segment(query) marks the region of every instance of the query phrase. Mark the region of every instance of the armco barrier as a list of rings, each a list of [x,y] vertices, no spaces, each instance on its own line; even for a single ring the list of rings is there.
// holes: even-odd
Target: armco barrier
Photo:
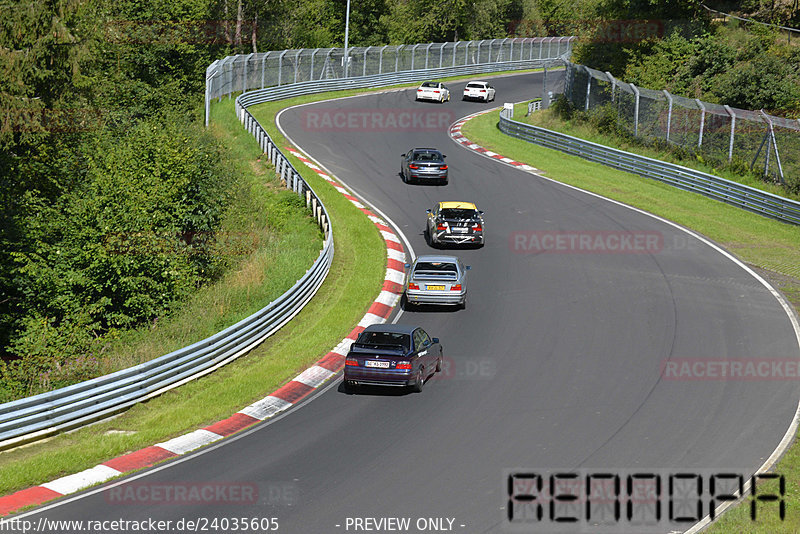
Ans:
[[[503,55],[498,53],[494,62],[380,74],[367,76],[310,81],[281,85],[244,93],[237,98],[235,107],[238,118],[255,138],[285,184],[306,200],[325,234],[323,249],[307,273],[287,292],[253,315],[211,337],[143,364],[57,390],[0,405],[0,451],[104,418],[210,372],[251,350],[295,316],[317,291],[328,273],[334,252],[330,218],[321,200],[277,147],[263,128],[247,109],[251,105],[325,91],[372,87],[381,87],[439,77],[496,72],[504,70],[521,70],[561,64],[568,56],[573,38],[551,38],[520,39],[539,44],[539,56],[544,52],[541,43],[546,43],[548,52],[555,48],[553,57],[511,61],[498,61]],[[235,58],[225,58],[235,66]],[[222,72],[209,67],[209,72]],[[207,85],[212,81],[207,75]]]
[[[622,170],[657,180],[687,191],[695,192],[758,214],[792,224],[800,225],[800,203],[744,185],[688,168],[630,153],[531,125],[513,121],[504,109],[500,114],[500,130],[505,134]]]

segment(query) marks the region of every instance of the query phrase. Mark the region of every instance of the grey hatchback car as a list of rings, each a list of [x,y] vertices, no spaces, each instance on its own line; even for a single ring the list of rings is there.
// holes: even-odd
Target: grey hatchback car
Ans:
[[[454,256],[436,255],[423,255],[417,257],[413,264],[405,264],[409,271],[406,281],[405,290],[405,300],[407,305],[429,304],[440,305],[454,305],[465,309],[467,296],[467,271],[470,267],[464,265],[460,259]]]

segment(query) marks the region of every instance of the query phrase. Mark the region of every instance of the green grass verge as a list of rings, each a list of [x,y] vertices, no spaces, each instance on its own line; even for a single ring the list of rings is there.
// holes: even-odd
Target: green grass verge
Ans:
[[[297,166],[323,199],[335,226],[335,257],[330,273],[314,299],[288,324],[251,353],[207,376],[132,408],[116,418],[44,441],[0,453],[0,494],[6,494],[88,468],[104,461],[202,427],[226,417],[275,390],[336,345],[361,318],[380,290],[385,274],[385,246],[378,231],[365,215],[309,169]],[[256,143],[234,118],[233,101],[225,100],[213,106],[213,123],[231,150],[231,157],[242,158],[245,165],[252,167],[264,188],[278,189],[270,171],[262,168]],[[259,270],[259,266],[269,264],[271,254],[286,247],[309,248],[301,241],[285,241],[263,250],[265,263],[247,263],[221,283],[225,285],[240,285],[242,293],[262,291],[259,286],[270,278],[281,279],[273,264],[268,271]],[[319,231],[312,230],[313,258],[319,253],[321,242]],[[219,312],[200,305],[189,309],[198,317]],[[283,289],[287,288],[304,273],[311,261],[307,261]],[[293,224],[314,226],[304,212]],[[221,297],[218,302],[223,312],[233,302]],[[277,212],[260,214],[269,221],[271,215],[286,215]],[[228,295],[235,290],[229,287],[218,291]],[[220,319],[219,327],[230,323]],[[246,305],[240,312],[246,316]]]
[[[498,130],[498,113],[490,113],[468,121],[461,130],[468,139],[495,152],[538,168],[549,178],[585,189],[653,213],[699,232],[726,248],[767,278],[783,293],[796,309],[800,308],[800,227],[785,224],[691,193],[678,190],[662,183],[617,170],[507,136]],[[773,471],[785,475],[787,515],[785,521],[780,521],[775,503],[759,503],[757,521],[751,522],[749,500],[727,512],[706,531],[715,534],[750,532],[755,533],[800,532],[800,485],[800,447],[796,444],[786,452]],[[759,486],[759,491],[777,493],[777,482]],[[526,105],[515,106],[517,121],[526,111]]]
[[[649,144],[645,140],[619,136],[598,131],[587,119],[585,113],[576,111],[571,119],[565,120],[551,109],[541,111],[525,117],[526,107],[522,113],[515,112],[515,120],[535,125],[600,144],[617,148],[621,150],[680,165],[775,194],[796,200],[800,200],[800,196],[791,193],[779,184],[763,181],[753,174],[739,174],[729,169],[719,169],[704,161],[700,155],[680,157],[675,153],[675,147],[666,145],[659,147]]]

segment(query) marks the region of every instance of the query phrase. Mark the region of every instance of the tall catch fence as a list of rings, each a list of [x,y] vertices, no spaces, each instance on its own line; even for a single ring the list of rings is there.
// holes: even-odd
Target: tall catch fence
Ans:
[[[211,100],[235,93],[305,82],[353,78],[416,71],[422,74],[429,70],[493,64],[518,64],[561,57],[570,52],[574,37],[545,37],[541,38],[514,38],[405,45],[391,45],[348,48],[348,61],[346,66],[344,48],[323,48],[274,51],[232,56],[213,62],[206,70],[206,125],[208,121]]]
[[[618,125],[635,136],[653,140],[660,140],[692,150],[711,162],[734,162],[760,172],[767,180],[786,184],[792,192],[800,192],[800,120],[774,116],[761,111],[744,110],[674,95],[665,90],[659,91],[639,87],[616,79],[611,74],[568,62],[566,68],[565,94],[575,108],[586,111],[610,104],[616,109]]]

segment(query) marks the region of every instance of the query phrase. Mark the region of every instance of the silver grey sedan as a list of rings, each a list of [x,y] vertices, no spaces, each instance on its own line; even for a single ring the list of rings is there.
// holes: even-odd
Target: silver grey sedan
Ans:
[[[409,269],[405,287],[405,299],[407,304],[412,305],[422,304],[453,305],[465,308],[467,296],[467,271],[471,266],[465,266],[461,260],[455,256],[435,255],[423,255],[416,258],[413,264],[406,264],[406,268]]]

